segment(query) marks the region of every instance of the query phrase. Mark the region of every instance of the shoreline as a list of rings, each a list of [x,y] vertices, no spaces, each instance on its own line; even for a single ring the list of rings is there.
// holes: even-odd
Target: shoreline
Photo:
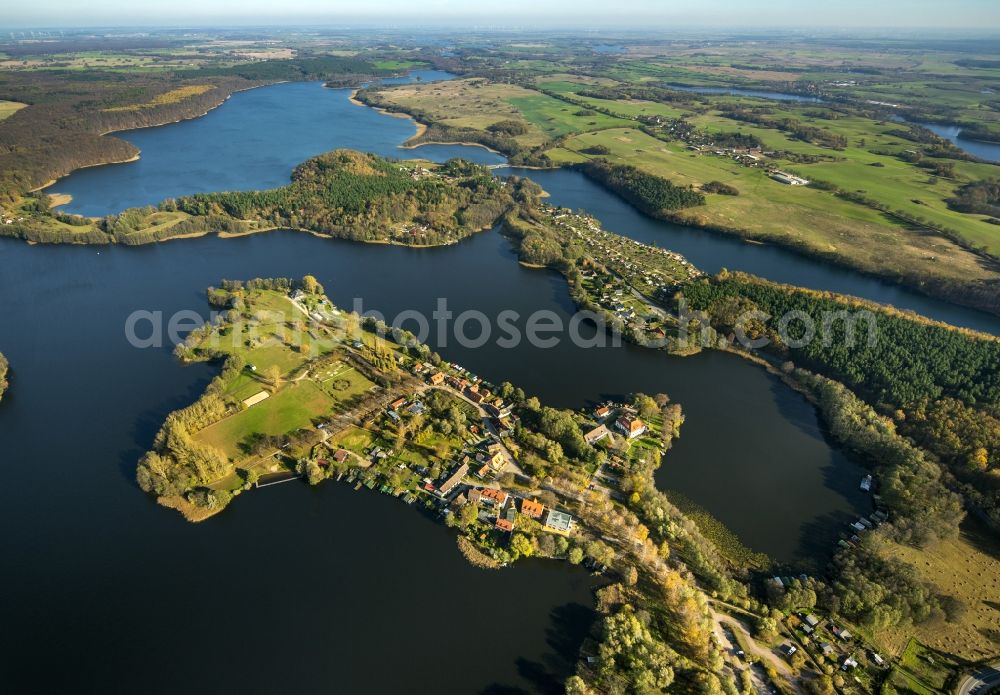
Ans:
[[[118,129],[113,129],[97,133],[97,136],[102,138],[113,134],[153,128],[157,128],[203,117],[222,106],[235,94],[265,87],[288,83],[288,80],[280,80],[229,91],[218,103],[200,113],[175,119],[142,126]],[[68,172],[27,191],[31,193],[41,191],[54,185],[77,171],[95,167],[128,163],[140,160],[141,151],[137,151],[135,155],[127,159],[96,162],[75,167]],[[127,143],[133,147],[132,143]]]
[[[930,276],[922,280],[899,275],[893,275],[866,268],[836,254],[801,247],[797,244],[774,238],[761,239],[746,231],[685,219],[680,215],[659,216],[646,214],[636,208],[640,213],[655,220],[701,229],[725,236],[739,238],[745,243],[757,245],[774,246],[809,260],[828,263],[885,283],[903,288],[918,295],[948,304],[979,312],[987,316],[995,317],[1000,316],[1000,308],[985,300],[966,299],[935,290],[937,286],[946,286],[956,281],[945,277]],[[449,142],[435,141],[416,143],[412,142],[427,132],[429,126],[418,121],[412,116],[404,112],[391,112],[379,107],[370,106],[355,98],[361,88],[354,88],[347,97],[352,104],[369,108],[391,117],[410,119],[415,124],[417,133],[400,145],[400,149],[413,150],[427,144],[477,146],[501,156],[506,156],[482,144],[462,141]],[[216,105],[201,114],[169,122],[142,127],[159,127],[203,116],[222,105],[235,93],[284,83],[288,80],[234,90]],[[86,165],[73,170],[137,161],[141,153],[124,160]],[[554,168],[543,167],[511,166],[508,161],[507,166],[512,170],[549,170]],[[72,172],[32,190],[37,191],[50,187]],[[121,131],[112,130],[102,135]],[[554,169],[574,168],[563,166]],[[125,130],[137,130],[141,128],[131,128]],[[617,195],[615,191],[607,189],[611,193]]]
[[[402,112],[392,112],[382,108],[370,106],[355,98],[361,88],[354,88],[347,99],[352,105],[369,108],[384,115],[396,118],[408,119],[413,122],[417,129],[417,131],[409,140],[420,137],[427,132],[429,126],[417,120],[410,115]],[[410,149],[405,144],[398,147],[405,149]]]

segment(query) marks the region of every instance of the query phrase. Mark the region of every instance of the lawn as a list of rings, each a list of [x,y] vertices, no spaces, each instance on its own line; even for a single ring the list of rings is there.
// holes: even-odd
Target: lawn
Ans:
[[[264,401],[210,426],[197,433],[196,438],[200,441],[224,451],[231,459],[239,459],[244,455],[239,446],[251,435],[257,433],[279,436],[310,426],[313,419],[329,413],[334,404],[333,400],[312,381],[304,380],[286,386]]]
[[[368,392],[376,385],[353,367],[342,362],[338,361],[329,367],[311,375],[327,394],[335,400],[342,403],[350,400],[355,397]]]
[[[900,664],[911,674],[927,685],[938,691],[943,691],[949,678],[958,666],[953,660],[926,647],[916,640],[911,638],[900,657]]]
[[[373,432],[357,427],[352,426],[345,429],[333,436],[329,441],[331,445],[336,446],[361,454],[372,445],[375,440],[376,436]]]

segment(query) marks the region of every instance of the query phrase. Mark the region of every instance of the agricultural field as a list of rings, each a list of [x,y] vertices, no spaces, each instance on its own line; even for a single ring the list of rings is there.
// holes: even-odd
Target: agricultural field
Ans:
[[[0,121],[1,121],[9,117],[21,109],[26,107],[28,105],[19,102],[0,100]]]
[[[406,110],[423,114],[433,122],[447,126],[485,130],[490,126],[504,120],[527,121],[527,132],[515,138],[520,145],[530,147],[538,146],[549,139],[568,134],[625,125],[630,122],[597,113],[580,115],[581,108],[526,88],[515,85],[488,83],[477,78],[435,83],[396,86],[382,91],[381,95]]]
[[[913,565],[921,578],[937,587],[944,594],[953,596],[965,605],[965,613],[961,620],[953,623],[942,620],[882,633],[878,636],[892,652],[899,653],[912,635],[926,646],[970,660],[979,660],[996,654],[1000,649],[1000,543],[973,520],[966,520],[961,537],[918,550],[910,546],[892,545],[892,555]]]
[[[738,196],[709,195],[705,206],[681,210],[678,217],[696,224],[732,229],[756,239],[786,244],[824,254],[835,254],[855,265],[892,275],[917,268],[932,275],[963,279],[991,277],[978,257],[943,237],[912,232],[888,219],[880,212],[836,197],[828,192],[802,186],[787,186],[772,180],[764,169],[743,166],[730,158],[689,150],[679,142],[664,142],[635,129],[625,127],[570,137],[561,147],[547,152],[556,163],[576,163],[590,158],[586,150],[600,145],[610,152],[606,157],[614,162],[632,165],[680,184],[698,187],[710,181],[718,180],[734,186],[741,192]]]
[[[149,101],[133,104],[108,108],[104,110],[111,112],[154,108],[158,106],[180,102],[185,99],[205,93],[215,88],[213,85],[186,85],[158,95]]]

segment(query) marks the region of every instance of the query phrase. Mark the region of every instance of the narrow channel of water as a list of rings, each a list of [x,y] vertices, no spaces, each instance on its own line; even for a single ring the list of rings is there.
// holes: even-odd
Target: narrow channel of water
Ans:
[[[984,142],[968,138],[962,136],[962,126],[943,124],[917,123],[930,130],[939,136],[946,139],[965,152],[992,163],[1000,163],[1000,144]]]
[[[198,192],[258,189],[285,185],[294,166],[312,156],[336,148],[351,148],[397,158],[425,157],[439,162],[457,156],[486,164],[504,163],[504,157],[479,146],[427,145],[410,150],[398,147],[415,133],[411,120],[389,116],[348,102],[349,90],[324,89],[319,83],[287,83],[235,94],[228,102],[201,118],[165,126],[119,133],[143,151],[137,162],[78,170],[54,185],[52,190],[74,196],[66,211],[89,215],[110,214],[129,207],[156,204],[165,198]],[[534,179],[551,194],[551,202],[594,214],[608,230],[645,242],[677,250],[708,273],[723,267],[750,272],[780,282],[850,294],[910,310],[957,325],[1000,334],[1000,317],[958,307],[856,272],[832,266],[777,247],[747,243],[737,238],[648,218],[610,192],[573,170],[502,169]],[[419,76],[428,82],[453,76],[437,71],[418,71],[396,82],[413,81]]]

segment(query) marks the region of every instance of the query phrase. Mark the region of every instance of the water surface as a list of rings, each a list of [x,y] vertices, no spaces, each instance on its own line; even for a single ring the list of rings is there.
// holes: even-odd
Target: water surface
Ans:
[[[286,184],[294,166],[312,156],[336,148],[351,148],[399,158],[421,157],[441,161],[457,156],[488,164],[505,162],[504,157],[479,146],[427,145],[412,150],[398,147],[416,132],[411,120],[391,117],[347,101],[351,90],[330,90],[317,83],[287,83],[239,93],[207,116],[166,126],[118,133],[143,151],[137,162],[82,169],[59,181],[52,189],[74,196],[66,210],[89,215],[111,214],[131,206],[154,205],[168,197],[200,192],[270,188]],[[911,310],[953,324],[1000,334],[1000,318],[933,299],[895,285],[775,247],[748,243],[731,236],[650,219],[605,189],[572,170],[505,169],[497,173],[513,172],[534,179],[551,194],[551,202],[594,214],[608,230],[642,241],[679,251],[708,273],[723,268],[746,271],[780,282],[849,294]],[[451,77],[447,72],[423,71],[395,81],[412,81],[419,74],[427,81]]]
[[[0,344],[13,365],[13,388],[0,404],[0,521],[8,531],[0,536],[0,625],[0,692],[251,692],[440,693],[558,692],[591,621],[590,577],[563,563],[538,561],[497,572],[474,569],[459,554],[452,531],[397,500],[331,482],[315,488],[292,482],[248,493],[220,515],[196,526],[151,501],[134,483],[135,464],[168,412],[194,401],[218,369],[210,365],[180,366],[167,349],[136,350],[127,345],[123,328],[127,315],[140,308],[172,314],[181,308],[207,312],[203,289],[221,278],[316,273],[339,299],[379,284],[377,267],[414,281],[433,268],[414,255],[384,258],[377,248],[327,242],[300,234],[278,234],[228,243],[212,238],[140,248],[32,247],[6,239],[0,245],[0,298],[3,304]]]
[[[930,130],[939,136],[946,139],[965,152],[989,162],[1000,163],[1000,144],[984,142],[969,138],[963,137],[961,126],[944,124],[917,123]]]

